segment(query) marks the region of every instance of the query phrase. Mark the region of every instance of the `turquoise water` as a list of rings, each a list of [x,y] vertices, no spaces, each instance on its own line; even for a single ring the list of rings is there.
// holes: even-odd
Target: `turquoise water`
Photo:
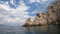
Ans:
[[[1,25],[0,30],[0,34],[60,34],[60,27],[55,25],[51,25],[47,26],[42,26],[30,27],[26,27],[14,26],[7,27],[3,26],[3,28]]]

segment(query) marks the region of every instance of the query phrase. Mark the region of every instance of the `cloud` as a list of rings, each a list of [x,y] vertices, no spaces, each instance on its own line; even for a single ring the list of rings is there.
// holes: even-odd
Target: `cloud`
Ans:
[[[5,23],[20,23],[20,24],[24,24],[25,21],[26,21],[26,19],[28,19],[30,17],[33,20],[35,16],[31,16],[27,14],[31,14],[27,10],[32,7],[26,6],[25,3],[22,1],[19,2],[19,5],[16,8],[14,8],[13,7],[11,8],[11,7],[8,1],[4,3],[3,1],[0,5],[0,22],[1,24],[5,24]],[[38,3],[41,3],[43,5],[44,4],[45,7],[46,7],[46,5],[48,5],[52,1],[49,2],[47,1],[48,3],[47,4],[43,2],[46,2],[46,0],[42,0],[42,1],[41,0],[29,0],[30,1],[30,3],[33,3],[33,2],[38,2]],[[31,13],[34,14],[41,12],[41,10],[39,10],[40,11],[36,10]],[[14,0],[10,0],[10,2],[13,5],[16,6],[16,4],[14,3],[15,2]],[[0,2],[1,2],[1,1]],[[3,3],[3,4],[2,4]],[[45,4],[46,4],[46,5]],[[40,7],[40,6],[39,7]],[[38,12],[37,12],[38,11]]]
[[[42,0],[40,1],[46,2],[48,0]]]
[[[15,13],[18,11],[26,11],[29,7],[28,8],[22,0],[20,4],[22,5],[20,5],[15,9],[10,7],[9,4],[5,3],[7,4],[0,4],[0,8],[2,8],[8,11],[12,11],[10,12]]]
[[[20,2],[20,5],[16,9],[12,8],[9,6],[8,2],[5,3],[5,4],[0,4],[0,19],[1,20],[0,23],[4,24],[4,23],[18,23],[19,22],[20,24],[24,24],[25,21],[26,21],[27,18],[31,17],[28,15],[30,13],[26,11],[28,10],[29,7],[27,7],[23,1]],[[11,16],[15,16],[12,18]],[[15,18],[14,18],[15,17]]]
[[[49,0],[29,0],[30,2],[31,3],[36,2],[40,3],[44,3],[48,1]]]
[[[10,3],[15,5],[14,0],[10,0]]]
[[[36,0],[29,0],[31,4],[32,3],[37,1]]]

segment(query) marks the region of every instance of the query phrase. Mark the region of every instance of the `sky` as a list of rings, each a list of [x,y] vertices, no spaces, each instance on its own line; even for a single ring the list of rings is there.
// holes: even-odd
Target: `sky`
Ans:
[[[49,6],[53,3],[57,1],[55,0],[0,0],[0,24],[4,24],[13,26],[17,25],[21,25],[25,24],[25,23],[28,18],[32,18],[30,19],[33,20],[37,13],[43,13],[47,11],[48,6]]]

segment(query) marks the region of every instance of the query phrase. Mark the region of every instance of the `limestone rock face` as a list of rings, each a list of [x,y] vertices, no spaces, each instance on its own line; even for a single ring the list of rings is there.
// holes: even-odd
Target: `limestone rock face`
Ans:
[[[30,17],[26,22],[26,24],[22,25],[27,27],[28,25],[29,27],[32,26],[38,26],[43,25],[47,25],[48,21],[47,20],[48,17],[46,13],[40,13],[42,14],[37,14],[34,20],[32,21],[31,22]]]
[[[57,15],[56,11],[56,7],[54,6],[50,6],[49,5],[48,10],[46,13],[41,13],[36,15],[35,19],[34,19],[32,22],[30,18],[28,19],[27,20],[25,26],[31,26],[44,25],[51,24],[55,24],[57,20],[57,16],[56,13]],[[55,8],[55,9],[54,10],[54,8]]]
[[[32,26],[33,25],[31,19],[29,17],[29,19],[27,19],[26,23],[22,26],[24,27]]]
[[[50,24],[54,24],[59,23],[56,21],[60,21],[60,0],[58,0],[57,3],[48,7],[48,11],[45,13],[41,13],[36,15],[35,19],[34,19],[32,22],[30,18],[28,19],[27,20],[25,24],[22,26],[37,26]]]
[[[48,9],[48,13],[47,11],[48,15],[48,20],[49,24],[54,23],[56,22],[57,18],[56,11],[55,11],[53,6],[50,6]]]
[[[60,0],[58,0],[57,3],[57,15],[60,22]]]
[[[34,22],[33,20],[34,24],[39,25],[37,24],[43,25],[47,24],[47,15],[43,13],[39,14],[37,14],[37,17],[36,15]]]

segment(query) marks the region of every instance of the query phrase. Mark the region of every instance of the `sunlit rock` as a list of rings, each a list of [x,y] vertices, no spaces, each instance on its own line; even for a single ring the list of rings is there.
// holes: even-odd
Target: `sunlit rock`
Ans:
[[[47,24],[47,15],[43,13],[39,14],[36,15],[38,16],[36,16],[34,21],[33,21],[36,25],[41,24],[39,25],[43,25]]]
[[[22,26],[24,27],[32,26],[33,25],[31,19],[29,17],[29,19],[27,19],[26,23]]]
[[[59,21],[60,23],[60,0],[58,0],[57,3],[54,4],[48,7],[48,11],[45,13],[41,13],[36,15],[35,19],[32,21],[31,22],[30,18],[27,20],[25,25],[23,26],[29,26],[27,27],[32,26],[39,26],[43,25],[56,24],[60,24]]]
[[[56,22],[57,18],[56,11],[55,11],[53,6],[49,6],[48,9],[48,13],[47,11],[48,15],[48,20],[49,24],[54,23]]]

